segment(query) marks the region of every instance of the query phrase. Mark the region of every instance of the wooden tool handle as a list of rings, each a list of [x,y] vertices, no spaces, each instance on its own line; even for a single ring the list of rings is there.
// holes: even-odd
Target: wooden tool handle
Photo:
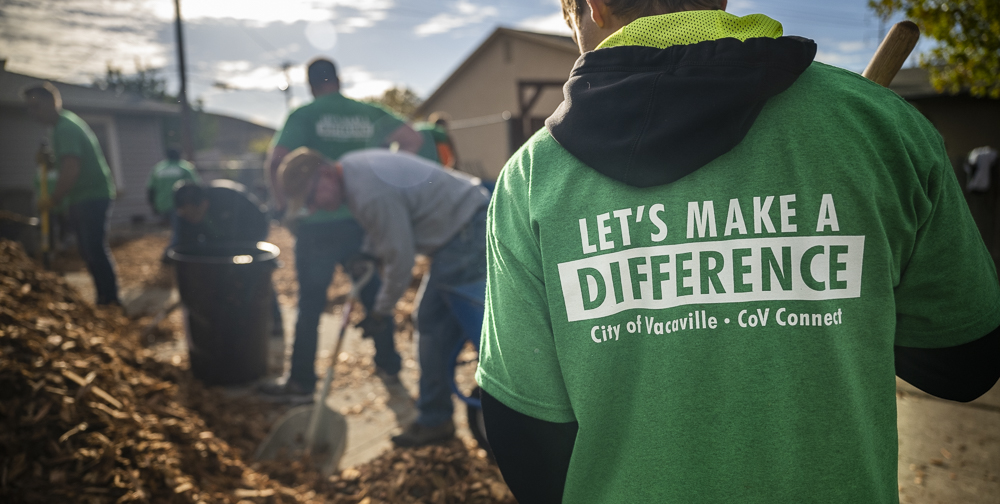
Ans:
[[[916,24],[910,21],[902,21],[894,25],[880,45],[862,75],[867,78],[887,88],[910,54],[919,40],[920,32]]]
[[[49,201],[51,196],[49,192],[48,182],[49,164],[43,143],[40,147],[36,157],[39,164],[39,200],[45,201]],[[43,260],[45,259],[44,255],[50,251],[50,210],[47,208],[41,212],[40,247],[40,251],[43,255]]]

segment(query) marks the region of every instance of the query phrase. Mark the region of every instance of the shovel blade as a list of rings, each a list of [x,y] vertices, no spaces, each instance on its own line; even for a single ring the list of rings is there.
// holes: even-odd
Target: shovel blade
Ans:
[[[274,460],[280,456],[291,459],[299,458],[308,452],[312,463],[322,476],[327,477],[337,470],[339,462],[343,455],[346,445],[347,424],[344,417],[323,404],[312,404],[293,408],[280,418],[255,453],[255,460]],[[316,407],[321,408],[318,428],[313,446],[307,446],[306,441],[309,424],[313,411]]]

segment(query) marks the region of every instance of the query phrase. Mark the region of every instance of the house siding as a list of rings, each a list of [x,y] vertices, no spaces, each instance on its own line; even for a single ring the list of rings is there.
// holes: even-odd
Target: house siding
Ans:
[[[111,219],[111,228],[129,225],[134,222],[151,222],[156,218],[146,200],[146,184],[150,173],[155,164],[165,157],[161,131],[161,121],[158,117],[125,115],[115,116],[116,127],[119,140],[120,157],[122,166],[117,168],[122,170],[123,188],[119,188],[119,193]]]
[[[525,80],[565,81],[578,56],[573,50],[562,50],[504,33],[484,45],[479,52],[421,107],[424,112],[446,111],[454,121],[493,115],[508,111],[515,119],[520,112],[518,101],[518,81]],[[458,169],[488,180],[495,180],[511,154],[510,123],[502,122],[450,131],[459,157]],[[545,88],[540,99],[531,111],[531,117],[543,119],[551,114],[562,100],[561,89],[557,87]]]
[[[42,139],[48,140],[46,128],[30,119],[23,108],[0,107],[0,150],[3,154],[0,158],[0,209],[24,215],[35,215],[35,211],[32,199],[36,166],[35,155]]]

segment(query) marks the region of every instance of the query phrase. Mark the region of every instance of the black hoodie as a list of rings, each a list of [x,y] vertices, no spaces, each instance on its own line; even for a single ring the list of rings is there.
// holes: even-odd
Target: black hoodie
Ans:
[[[813,41],[797,37],[753,38],[742,42],[733,37],[664,49],[635,46],[612,47],[586,53],[578,59],[564,88],[565,101],[545,123],[553,138],[570,153],[595,170],[609,177],[635,187],[647,187],[671,183],[693,172],[736,146],[750,129],[766,101],[789,88],[814,59],[817,47]]]

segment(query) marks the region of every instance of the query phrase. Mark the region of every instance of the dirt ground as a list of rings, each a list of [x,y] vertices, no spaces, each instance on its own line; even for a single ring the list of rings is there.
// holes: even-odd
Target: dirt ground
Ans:
[[[468,435],[446,445],[415,450],[394,449],[362,466],[347,469],[326,481],[300,464],[248,465],[298,493],[295,501],[378,503],[383,502],[466,502],[514,502],[496,468]],[[174,399],[178,407],[196,414],[213,436],[225,442],[241,460],[247,460],[266,435],[271,425],[289,407],[259,400],[252,396],[232,396],[224,390],[203,387],[187,373],[187,357],[180,343],[184,337],[182,312],[177,309],[153,329],[151,342],[138,341],[145,349],[143,353],[156,361],[154,378],[178,385]],[[169,288],[173,282],[173,271],[159,260],[168,241],[166,230],[112,245],[121,291],[147,288]],[[294,271],[293,238],[286,229],[275,226],[268,239],[281,249],[281,267],[274,272],[273,280],[281,306],[294,307],[297,300],[297,284]],[[397,306],[396,345],[404,360],[404,367],[414,367],[413,327],[410,320],[416,289],[429,263],[421,259],[415,268],[411,287]],[[352,386],[357,380],[372,380],[371,355],[349,355],[342,353],[337,360],[334,388]],[[328,311],[339,310],[349,291],[349,280],[339,271],[329,291]],[[85,271],[81,260],[71,254],[64,254],[52,261],[61,273]],[[341,411],[344,415],[363,414],[366,408],[385,408],[385,398],[370,397]],[[129,334],[137,335],[153,321],[153,315],[147,314],[125,320]],[[472,390],[475,365],[462,366],[456,380],[462,390]],[[271,502],[266,491],[257,498],[244,492],[251,502]],[[475,360],[475,351],[468,347],[461,360]],[[352,322],[358,322],[364,315],[359,306],[352,314]]]

